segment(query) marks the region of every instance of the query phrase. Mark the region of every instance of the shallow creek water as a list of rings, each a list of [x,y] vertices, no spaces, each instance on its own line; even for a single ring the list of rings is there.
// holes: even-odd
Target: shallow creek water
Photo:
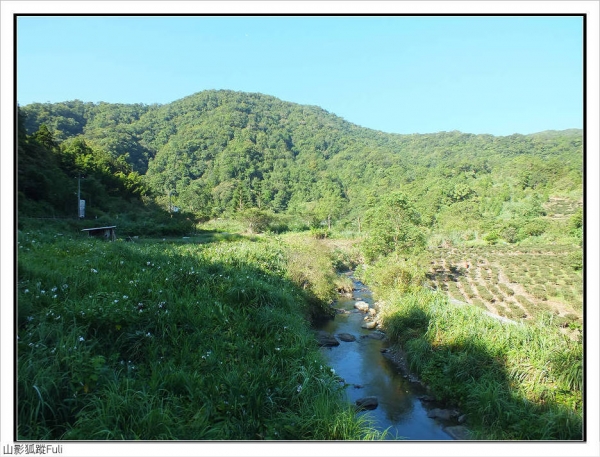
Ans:
[[[390,360],[383,356],[381,349],[386,347],[386,342],[368,337],[368,335],[376,331],[360,328],[364,321],[365,314],[354,309],[355,302],[361,300],[373,305],[372,294],[365,285],[350,276],[354,283],[353,298],[340,298],[334,307],[347,310],[349,314],[337,314],[335,318],[320,323],[316,328],[334,336],[341,333],[348,333],[356,336],[356,341],[352,342],[341,341],[339,346],[321,349],[326,357],[329,364],[347,385],[345,389],[349,401],[353,403],[361,397],[376,396],[379,403],[376,409],[359,413],[368,415],[373,418],[375,427],[382,431],[388,429],[387,439],[401,439],[422,441],[439,440],[452,440],[453,438],[443,430],[443,424],[427,416],[427,410],[417,397],[426,393],[420,384],[409,381]]]

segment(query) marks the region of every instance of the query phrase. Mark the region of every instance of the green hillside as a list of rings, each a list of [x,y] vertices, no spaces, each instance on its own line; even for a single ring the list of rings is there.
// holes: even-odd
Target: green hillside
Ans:
[[[364,230],[369,208],[376,207],[392,189],[408,195],[420,214],[422,226],[433,233],[471,233],[464,236],[475,236],[495,233],[509,242],[520,241],[534,234],[562,234],[567,228],[568,218],[582,206],[582,130],[548,131],[530,135],[493,136],[453,132],[407,135],[389,134],[360,127],[315,106],[298,105],[260,94],[226,91],[204,91],[165,105],[86,103],[79,101],[50,104],[33,104],[21,107],[26,131],[35,136],[42,125],[46,126],[62,155],[83,156],[85,148],[96,151],[134,182],[129,184],[167,210],[171,204],[199,219],[239,215],[252,209],[283,217],[288,225],[334,227],[343,230]],[[571,208],[563,219],[551,217],[552,206],[557,198]],[[96,193],[87,181],[82,186],[82,195]],[[19,170],[25,187],[31,178],[26,170]],[[63,208],[57,200],[51,203],[56,210]]]
[[[439,403],[461,411],[474,440],[581,440],[584,435],[584,289],[583,132],[576,129],[499,137],[458,132],[399,135],[362,128],[316,106],[295,105],[266,95],[226,91],[204,91],[165,105],[68,102],[19,107],[17,182],[18,225],[17,335],[18,355],[18,434],[20,439],[331,440],[380,439],[385,435],[345,402],[339,378],[321,357],[310,323],[331,314],[338,293],[351,293],[353,284],[344,273],[350,270],[375,293],[378,326],[386,336],[386,350],[401,357]],[[84,236],[79,229],[117,224],[118,240],[112,244]],[[77,217],[78,192],[86,202],[85,220]]]

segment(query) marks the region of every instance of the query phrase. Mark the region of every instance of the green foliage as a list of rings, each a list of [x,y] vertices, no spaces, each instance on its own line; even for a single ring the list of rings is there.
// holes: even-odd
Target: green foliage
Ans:
[[[362,280],[369,284],[376,292],[380,290],[393,289],[403,293],[415,290],[421,287],[425,279],[425,276],[421,267],[414,258],[410,260],[399,259],[391,257],[384,257],[373,265],[371,265],[360,275]]]
[[[500,236],[509,243],[515,243],[520,240],[520,235],[518,227],[512,224],[511,224],[504,227],[500,233]],[[490,241],[487,238],[486,241]]]
[[[534,219],[529,221],[524,224],[520,230],[520,233],[522,237],[529,236],[540,236],[548,229],[548,224],[545,220],[537,218],[539,219]]]
[[[332,253],[321,240],[313,237],[308,238],[303,235],[290,235],[285,238],[286,242],[291,248],[288,252],[288,278],[295,284],[303,290],[306,298],[314,306],[310,318],[331,314],[330,303],[336,298],[336,291],[334,285],[338,281],[335,267],[336,263]]]
[[[367,212],[393,189],[400,189],[413,200],[424,226],[447,233],[474,230],[485,232],[511,221],[520,228],[530,220],[544,216],[544,204],[549,194],[576,195],[582,188],[582,138],[579,130],[499,137],[452,132],[412,135],[392,135],[359,127],[316,107],[287,103],[267,95],[220,90],[200,92],[165,105],[130,105],[74,101],[54,104],[31,104],[20,109],[27,116],[21,124],[32,134],[43,124],[48,128],[38,136],[43,143],[52,136],[57,144],[80,136],[97,158],[86,164],[96,166],[100,150],[115,159],[122,158],[131,166],[131,171],[110,171],[120,177],[122,191],[143,193],[145,186],[160,206],[167,207],[170,193],[173,204],[200,219],[227,216],[254,207],[279,214],[286,213],[307,225],[326,226],[328,231],[351,226],[361,231]],[[53,180],[30,174],[42,188]],[[517,235],[516,242],[526,238],[524,232]],[[31,184],[25,194],[36,192]],[[90,190],[100,190],[90,182]],[[84,151],[78,163],[88,156]]]
[[[488,233],[482,238],[489,244],[493,244],[492,245],[497,243],[500,237],[500,236],[497,231],[492,231]]]
[[[558,332],[550,332],[545,324],[526,326],[515,324],[504,324],[485,315],[477,307],[451,306],[441,295],[423,291],[402,295],[388,290],[383,320],[387,333],[393,341],[402,342],[408,365],[418,373],[438,399],[457,406],[468,416],[468,426],[480,439],[513,440],[537,440],[541,439],[580,440],[582,436],[582,341],[573,341]]]
[[[578,130],[498,137],[451,132],[397,136],[361,128],[317,107],[287,103],[269,96],[228,91],[205,91],[165,105],[135,105],[73,102],[28,105],[19,109],[18,151],[19,257],[19,436],[28,439],[350,439],[374,435],[341,403],[335,381],[321,368],[304,320],[328,311],[336,291],[349,287],[334,272],[365,259],[370,263],[361,273],[383,298],[393,289],[384,319],[390,337],[407,345],[410,364],[443,398],[466,409],[475,429],[491,439],[579,439],[581,435],[581,342],[565,342],[553,332],[557,326],[579,328],[573,318],[553,318],[544,299],[564,299],[578,314],[583,307],[581,279],[582,253],[573,253],[573,241],[583,241],[582,182],[582,132]],[[442,286],[452,296],[486,308],[480,297],[490,301],[511,296],[536,317],[541,329],[517,331],[464,309],[456,309],[440,296],[423,293],[424,269],[413,255],[428,246],[454,250],[446,256],[450,286]],[[29,231],[48,223],[31,217],[75,217],[78,176],[94,225],[118,225],[119,236],[142,237],[134,243],[99,243],[76,236],[90,222],[67,219],[52,224],[61,235]],[[472,286],[462,276],[475,280],[475,266],[486,252],[465,256],[464,247],[498,250],[494,265],[504,259],[517,266],[502,272],[527,290]],[[546,270],[536,265],[534,252],[522,256],[513,249],[519,242],[519,250],[540,243],[570,246],[547,257],[563,263]],[[330,243],[350,230],[361,234],[361,253],[350,257],[331,252]],[[307,234],[249,238],[229,232],[311,231]],[[506,300],[497,311],[517,318],[522,309]],[[144,237],[185,236],[184,240],[151,244]],[[483,280],[497,283],[501,271],[490,265]],[[208,230],[195,235],[200,220]]]
[[[571,252],[568,257],[568,262],[570,267],[574,270],[578,271],[583,269],[583,252],[579,250],[577,251]]]
[[[238,213],[238,218],[246,224],[247,230],[251,233],[261,233],[268,230],[274,220],[274,214],[271,212],[261,210],[257,208],[249,208]]]
[[[380,204],[367,212],[367,224],[369,232],[368,236],[363,243],[363,251],[367,260],[371,261],[391,253],[399,254],[413,251],[424,246],[426,241],[420,216],[411,200],[403,193],[397,192],[384,197]]]
[[[308,299],[317,300],[325,289],[335,290],[322,273],[331,262],[322,247],[271,240],[204,243],[167,241],[126,243],[121,241],[110,243],[66,234],[57,238],[55,231],[27,231],[19,234],[17,369],[18,437],[23,440],[160,440],[333,440],[376,439],[379,435],[352,412],[335,377],[325,364],[306,319],[317,306]],[[296,282],[299,267],[308,274],[306,289]]]
[[[574,215],[571,216],[569,220],[569,227],[571,235],[577,239],[580,245],[582,245],[583,241],[584,222],[583,219],[583,212],[582,208],[579,208]]]

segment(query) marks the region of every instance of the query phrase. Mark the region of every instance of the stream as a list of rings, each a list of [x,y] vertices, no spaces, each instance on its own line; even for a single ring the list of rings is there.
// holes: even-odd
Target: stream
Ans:
[[[366,314],[355,309],[354,304],[358,301],[364,301],[372,308],[373,300],[371,291],[349,273],[349,277],[354,281],[352,297],[340,297],[334,306],[345,311],[317,325],[316,330],[335,336],[344,333],[350,334],[356,337],[356,341],[346,342],[341,340],[338,346],[321,348],[329,364],[346,384],[345,390],[349,401],[354,404],[357,399],[373,396],[378,399],[378,406],[372,410],[362,411],[358,414],[367,414],[373,419],[375,428],[381,431],[388,429],[386,439],[390,440],[399,439],[424,441],[453,439],[444,429],[444,425],[427,415],[428,411],[418,397],[426,394],[425,389],[418,383],[409,381],[394,363],[381,353],[387,346],[385,340],[375,339],[382,334],[376,330],[368,330],[361,327]]]

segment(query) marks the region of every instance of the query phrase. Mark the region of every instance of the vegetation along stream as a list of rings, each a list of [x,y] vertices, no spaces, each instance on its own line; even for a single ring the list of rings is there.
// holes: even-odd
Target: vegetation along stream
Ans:
[[[316,106],[289,103],[268,95],[223,90],[203,91],[164,105],[83,102],[35,103],[18,107],[16,272],[15,343],[17,437],[22,440],[379,440],[384,429],[388,439],[431,440],[466,439],[481,441],[585,440],[585,366],[584,157],[584,131],[577,129],[497,136],[456,131],[405,135],[385,133],[358,126]],[[98,227],[116,227],[116,239],[110,242],[91,236]],[[333,300],[338,314],[315,329],[315,316],[328,313]],[[354,269],[355,274],[340,278],[338,272]]]
[[[359,414],[369,414],[374,421],[374,426],[381,431],[387,430],[386,439],[431,440],[451,440],[455,438],[445,430],[445,426],[450,424],[441,422],[428,416],[428,406],[434,406],[433,403],[421,401],[429,397],[423,387],[410,374],[402,372],[395,363],[384,356],[386,349],[385,335],[377,330],[362,328],[369,313],[355,308],[356,303],[365,302],[374,312],[372,292],[362,283],[350,275],[354,285],[352,296],[341,297],[335,304],[337,311],[335,318],[322,321],[317,327],[322,339],[332,335],[341,344],[335,345],[334,339],[329,339],[330,344],[324,344],[322,348],[329,364],[345,385],[348,399],[353,403],[366,399],[371,402],[370,408],[377,404],[374,409],[365,410]]]

